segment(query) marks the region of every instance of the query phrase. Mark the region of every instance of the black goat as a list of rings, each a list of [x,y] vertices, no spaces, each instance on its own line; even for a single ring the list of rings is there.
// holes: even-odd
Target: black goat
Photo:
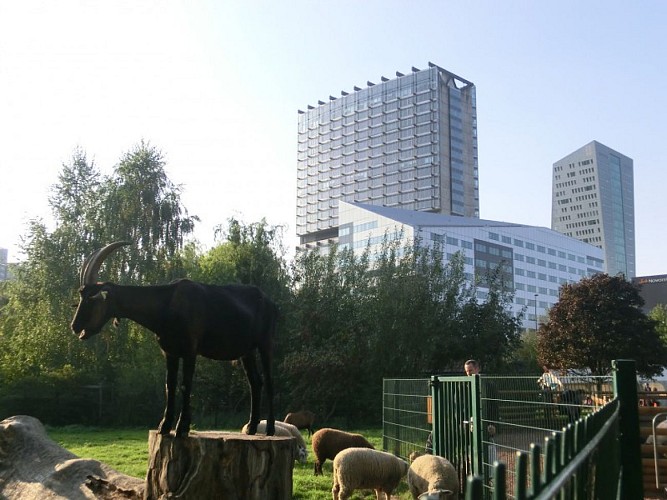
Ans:
[[[268,399],[267,435],[274,435],[273,385],[271,371],[273,342],[278,314],[277,306],[257,287],[244,285],[229,285],[221,286],[202,284],[183,279],[161,286],[123,286],[110,283],[97,283],[97,274],[104,259],[114,250],[130,243],[117,241],[95,252],[85,260],[81,270],[80,301],[70,328],[82,339],[87,339],[98,333],[110,318],[129,318],[156,334],[158,343],[166,359],[166,408],[157,432],[167,434],[172,430],[175,413],[175,394],[178,376],[179,360],[183,358],[182,409],[176,428],[176,436],[188,436],[191,418],[190,397],[197,354],[216,360],[241,360],[251,389],[251,404],[248,434],[255,434],[260,420],[260,407],[262,380],[256,361],[255,350],[259,351]]]

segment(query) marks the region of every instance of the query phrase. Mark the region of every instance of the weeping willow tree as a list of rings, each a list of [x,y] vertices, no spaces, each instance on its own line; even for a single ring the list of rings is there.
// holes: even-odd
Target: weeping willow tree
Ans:
[[[79,270],[84,258],[98,248],[114,240],[127,240],[132,243],[125,252],[120,252],[106,263],[101,274],[101,279],[123,283],[148,284],[170,280],[180,274],[178,252],[198,219],[188,215],[180,200],[180,188],[168,180],[162,153],[149,144],[142,142],[123,156],[110,175],[104,176],[82,150],[76,150],[70,162],[63,165],[49,200],[55,222],[53,231],[40,219],[30,221],[22,246],[26,259],[17,266],[15,280],[4,284],[2,290],[6,303],[0,311],[0,374],[6,382],[32,380],[35,387],[47,386],[44,390],[47,395],[66,381],[78,388],[91,385],[109,387],[118,402],[131,401],[134,392],[140,401],[148,399],[138,394],[150,387],[161,398],[162,363],[156,343],[136,325],[123,322],[113,333],[108,331],[89,343],[80,343],[69,329],[79,281]]]

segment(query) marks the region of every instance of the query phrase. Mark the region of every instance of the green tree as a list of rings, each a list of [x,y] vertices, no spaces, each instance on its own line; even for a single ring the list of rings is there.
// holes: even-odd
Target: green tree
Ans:
[[[590,370],[591,375],[605,375],[610,372],[612,359],[634,359],[639,373],[647,377],[656,376],[667,362],[667,352],[656,331],[656,324],[641,311],[643,301],[637,287],[620,276],[610,276],[605,273],[582,279],[579,283],[563,285],[560,290],[560,300],[551,308],[547,320],[538,331],[538,357],[541,363],[558,369]]]
[[[354,418],[379,418],[382,377],[418,376],[454,368],[460,371],[466,354],[473,348],[480,359],[493,359],[509,353],[518,334],[517,320],[509,316],[505,294],[490,292],[488,301],[478,304],[474,288],[467,284],[460,255],[445,262],[440,248],[427,249],[418,244],[404,246],[398,241],[385,241],[380,251],[373,256],[368,249],[359,257],[348,249],[330,249],[328,253],[309,252],[298,255],[294,267],[294,314],[287,334],[290,348],[286,353],[282,368],[287,379],[288,397],[293,407],[306,406],[325,415],[334,413]],[[469,339],[462,341],[463,332],[470,332]]]
[[[66,380],[76,380],[75,386],[102,382],[124,396],[116,400],[115,410],[131,415],[137,414],[122,405],[155,400],[141,393],[149,390],[153,397],[160,386],[164,370],[159,351],[152,337],[145,335],[141,328],[125,321],[113,334],[105,333],[86,343],[79,342],[69,329],[79,281],[79,271],[84,258],[96,249],[113,240],[126,239],[137,243],[106,261],[102,277],[110,281],[144,284],[177,276],[182,272],[177,253],[185,238],[193,229],[196,218],[187,216],[181,205],[179,189],[168,181],[160,152],[143,143],[124,156],[111,177],[103,178],[81,150],[76,150],[69,164],[64,165],[49,200],[56,227],[50,232],[41,220],[31,220],[22,248],[27,258],[16,268],[16,280],[4,285],[3,292],[7,301],[0,312],[0,374],[5,382],[30,377],[37,381],[57,380],[61,387]]]
[[[189,277],[206,283],[222,285],[232,283],[252,284],[260,288],[275,301],[284,313],[288,308],[290,301],[289,279],[282,244],[282,229],[277,226],[271,226],[263,219],[258,222],[247,224],[234,218],[229,218],[227,228],[218,227],[215,234],[224,240],[202,255],[197,255],[192,248],[186,248],[186,254],[183,259],[190,271]],[[242,402],[245,408],[249,399],[246,379],[240,367],[235,364],[217,362],[200,357],[197,363],[196,382],[193,404],[200,415],[210,415],[215,419],[223,412],[238,409]],[[282,330],[279,326],[276,342],[274,366],[276,388],[280,387],[280,373],[275,368],[279,362],[283,345]]]
[[[363,313],[369,295],[365,290],[368,285],[368,256],[359,258],[350,250],[340,250],[334,246],[326,255],[316,252],[305,252],[297,254],[292,271],[293,281],[294,305],[284,336],[285,348],[280,370],[285,378],[283,399],[287,410],[310,409],[325,417],[336,412],[350,416],[368,415],[368,392],[378,388],[366,377],[368,368],[373,362],[369,354],[372,344],[366,317]]]
[[[459,363],[471,358],[479,360],[485,373],[502,373],[521,343],[522,319],[523,313],[515,317],[510,308],[512,301],[512,293],[502,281],[502,275],[499,271],[487,277],[486,282],[489,287],[484,300],[480,301],[477,297],[476,287],[463,305],[459,316],[460,334],[455,340],[455,345],[451,346],[452,351],[459,350],[460,354]]]
[[[648,314],[649,318],[656,322],[656,330],[663,344],[667,345],[667,305],[663,304],[658,304]]]

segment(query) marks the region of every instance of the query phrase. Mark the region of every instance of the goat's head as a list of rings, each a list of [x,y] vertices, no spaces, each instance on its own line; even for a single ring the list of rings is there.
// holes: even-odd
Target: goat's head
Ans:
[[[97,282],[97,277],[101,264],[108,255],[118,248],[129,243],[120,241],[112,243],[96,251],[85,260],[82,266],[80,276],[80,287],[79,291],[80,297],[76,312],[71,324],[71,327],[75,334],[79,334],[80,339],[87,339],[100,332],[104,325],[112,316],[109,305],[108,294],[105,285]]]

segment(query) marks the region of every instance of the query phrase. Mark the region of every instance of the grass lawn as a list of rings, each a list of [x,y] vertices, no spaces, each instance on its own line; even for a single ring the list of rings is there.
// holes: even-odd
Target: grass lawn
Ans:
[[[48,435],[55,441],[79,457],[96,459],[125,474],[135,477],[145,478],[148,460],[148,429],[112,429],[69,426],[57,428],[47,427]],[[310,445],[310,439],[305,432],[303,434],[309,449],[308,462],[304,465],[295,462],[293,473],[293,498],[304,500],[319,500],[331,497],[332,477],[332,461],[326,461],[323,467],[324,476],[314,476],[314,459]],[[378,449],[382,449],[382,429],[377,429],[352,430],[363,435]],[[411,499],[404,479],[393,497],[403,500]],[[359,500],[376,499],[373,491],[356,491],[351,499]],[[235,428],[232,432],[239,431]]]

